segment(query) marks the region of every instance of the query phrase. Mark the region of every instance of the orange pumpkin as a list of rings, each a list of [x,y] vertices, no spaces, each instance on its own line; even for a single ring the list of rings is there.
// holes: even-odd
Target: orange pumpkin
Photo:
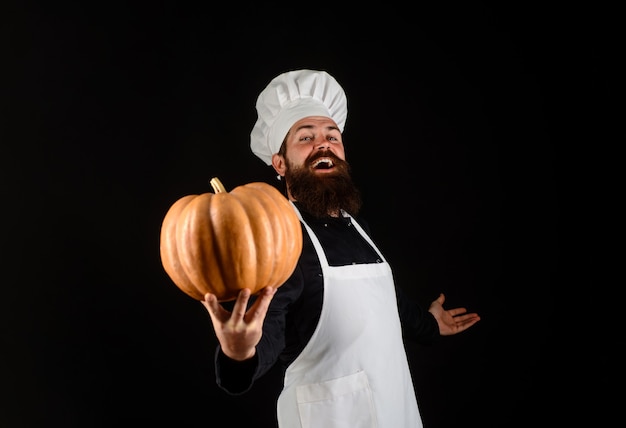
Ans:
[[[250,288],[253,294],[268,286],[279,287],[287,280],[294,270],[302,250],[302,230],[298,216],[288,200],[274,187],[266,183],[258,182],[250,183],[237,187],[229,193],[216,177],[210,181],[215,193],[183,196],[170,207],[163,220],[160,238],[160,254],[163,267],[177,287],[196,300],[203,300],[206,292],[214,293],[220,301],[234,300],[242,288]]]

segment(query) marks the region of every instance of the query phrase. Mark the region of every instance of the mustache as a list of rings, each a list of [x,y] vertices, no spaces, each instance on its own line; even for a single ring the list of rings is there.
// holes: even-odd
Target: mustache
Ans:
[[[342,160],[331,151],[326,149],[320,150],[313,153],[307,158],[306,163],[309,164],[313,163],[316,160],[324,157],[329,158],[336,164],[346,164],[346,161]]]

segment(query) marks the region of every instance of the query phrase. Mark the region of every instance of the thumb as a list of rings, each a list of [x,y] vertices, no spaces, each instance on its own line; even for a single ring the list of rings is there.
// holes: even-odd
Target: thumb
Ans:
[[[445,301],[445,297],[444,293],[440,293],[439,297],[436,300],[437,302],[443,306],[443,305]]]
[[[216,296],[210,293],[206,293],[203,300],[201,300],[202,305],[206,308],[206,309],[211,315],[216,310],[217,301]]]

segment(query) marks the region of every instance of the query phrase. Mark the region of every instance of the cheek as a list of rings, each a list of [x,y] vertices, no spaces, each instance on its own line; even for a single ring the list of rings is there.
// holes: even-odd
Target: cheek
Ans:
[[[336,147],[338,148],[334,148],[333,153],[338,157],[343,160],[345,160],[345,152],[343,147]]]
[[[292,151],[288,154],[288,162],[289,166],[300,166],[304,165],[306,160],[311,153],[311,149],[307,147],[303,147]]]

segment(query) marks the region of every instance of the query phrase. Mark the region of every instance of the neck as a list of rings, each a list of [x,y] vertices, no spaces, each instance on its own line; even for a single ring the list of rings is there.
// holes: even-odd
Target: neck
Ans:
[[[338,218],[343,216],[342,212],[339,208],[339,210],[331,210],[327,212],[327,214],[329,217]],[[290,197],[289,200],[296,203],[299,202],[294,198]]]

